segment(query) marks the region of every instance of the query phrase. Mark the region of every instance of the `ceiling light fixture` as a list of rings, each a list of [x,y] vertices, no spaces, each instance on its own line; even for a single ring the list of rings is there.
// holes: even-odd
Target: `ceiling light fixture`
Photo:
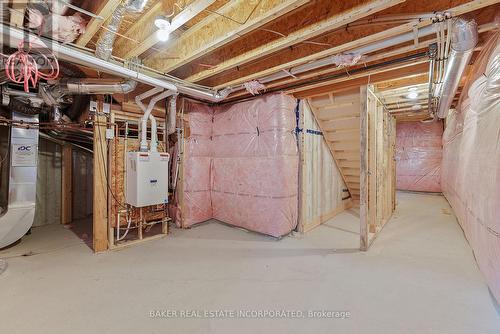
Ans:
[[[405,96],[409,99],[416,99],[418,96],[419,95],[418,92],[414,91],[411,91]]]
[[[167,30],[160,29],[156,31],[156,36],[159,41],[164,42],[168,41],[168,40],[170,36],[170,32]]]
[[[161,15],[162,16],[158,16],[155,20],[154,23],[157,28],[161,30],[165,30],[169,29],[171,25],[171,21],[168,17]]]

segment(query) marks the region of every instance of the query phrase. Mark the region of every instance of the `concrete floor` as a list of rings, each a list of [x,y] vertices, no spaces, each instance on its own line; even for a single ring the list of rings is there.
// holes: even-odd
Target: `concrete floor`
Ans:
[[[476,333],[500,333],[500,317],[466,241],[446,200],[442,196],[400,193],[398,197],[398,211],[367,254],[358,252],[358,217],[355,211],[345,212],[306,235],[292,235],[279,241],[216,223],[202,225],[190,230],[174,229],[171,237],[100,255],[93,255],[88,247],[69,230],[59,226],[42,227],[37,229],[20,244],[0,253],[8,262],[8,268],[0,277],[0,327],[2,333],[265,333]],[[350,311],[350,319],[313,318],[249,319],[219,318],[150,318],[150,311],[159,310],[321,310]]]

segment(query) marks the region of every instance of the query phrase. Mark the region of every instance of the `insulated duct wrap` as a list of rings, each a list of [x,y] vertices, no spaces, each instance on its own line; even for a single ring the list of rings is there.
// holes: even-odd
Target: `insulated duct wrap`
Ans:
[[[125,3],[121,3],[115,10],[109,18],[109,22],[100,37],[97,43],[95,52],[96,56],[102,59],[107,60],[112,56],[113,45],[120,27],[121,23],[126,12],[132,12],[137,13],[142,11],[147,4],[148,0],[129,0]]]
[[[121,83],[111,84],[101,84],[87,83],[80,79],[69,79],[60,82],[59,91],[64,94],[79,94],[77,95],[86,94],[125,94],[133,91],[137,87],[137,82],[133,80],[128,80]]]
[[[120,26],[124,15],[126,10],[126,5],[120,4],[112,14],[106,27],[103,31],[97,43],[95,53],[97,57],[108,61],[111,56],[115,39]]]
[[[169,135],[173,134],[176,130],[176,126],[177,106],[177,94],[170,98],[169,102],[167,126],[168,126],[167,130],[167,134]]]
[[[445,118],[451,106],[461,79],[463,73],[471,58],[475,45],[477,44],[478,36],[477,24],[473,21],[466,21],[460,18],[454,20],[451,32],[451,51],[448,57],[443,83],[438,93],[439,101],[437,112],[438,118]]]

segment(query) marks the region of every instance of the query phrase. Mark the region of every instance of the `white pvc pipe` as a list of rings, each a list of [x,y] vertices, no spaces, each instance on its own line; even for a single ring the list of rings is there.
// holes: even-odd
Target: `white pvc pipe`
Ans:
[[[153,109],[157,102],[175,93],[175,92],[168,90],[164,91],[160,88],[154,88],[140,95],[136,96],[135,100],[138,106],[143,110],[144,114],[141,119],[141,134],[140,151],[148,151],[147,136],[147,123],[149,119],[151,123],[151,141],[150,148],[151,152],[157,152],[157,146],[158,142],[157,135],[157,123],[155,117],[151,114]],[[147,109],[141,100],[153,96],[150,101],[147,107]]]
[[[161,75],[157,78],[124,67],[120,64],[110,60],[106,61],[98,58],[93,55],[65,45],[39,37],[33,34],[2,24],[0,27],[0,34],[3,34],[3,42],[16,49],[20,42],[27,39],[32,42],[34,46],[38,45],[50,49],[59,60],[63,60],[83,66],[89,67],[99,71],[125,78],[132,79],[142,83],[147,84],[153,87],[159,87],[175,92],[182,93],[191,97],[205,100],[211,102],[216,103],[225,99],[234,90],[227,88],[219,91],[215,91],[208,88],[204,89],[189,87],[187,83],[173,83],[165,79]]]

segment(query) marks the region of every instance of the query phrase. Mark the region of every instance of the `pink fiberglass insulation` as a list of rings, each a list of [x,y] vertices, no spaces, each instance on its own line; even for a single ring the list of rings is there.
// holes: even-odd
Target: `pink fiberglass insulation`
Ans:
[[[421,122],[406,122],[397,124],[396,133],[396,189],[405,190],[429,192],[441,192],[441,172],[442,150],[442,141],[443,127],[442,122],[423,123]]]
[[[211,164],[213,151],[211,138],[212,134],[212,123],[213,113],[211,108],[205,105],[192,103],[186,103],[185,114],[185,119],[189,127],[189,135],[185,138],[184,153],[184,197],[183,228],[211,219],[213,215],[211,203]]]
[[[462,94],[457,110],[449,114],[443,138],[442,184],[443,192],[451,205],[473,250],[480,269],[485,276],[493,294],[500,303],[500,51],[499,34],[498,30],[485,46],[475,63]]]
[[[227,223],[277,237],[288,233],[295,228],[297,223],[298,153],[294,131],[296,126],[295,108],[296,100],[284,94],[267,95],[251,101],[216,108],[213,130],[213,158],[212,201],[214,218]]]
[[[190,104],[188,116],[191,134],[186,142],[185,181],[185,209],[183,215],[183,226],[189,226],[213,218],[229,224],[277,237],[287,234],[295,228],[297,223],[298,154],[294,131],[295,127],[295,112],[296,100],[284,94],[266,95],[251,101],[225,106],[217,107],[211,112],[208,107],[200,104]]]

